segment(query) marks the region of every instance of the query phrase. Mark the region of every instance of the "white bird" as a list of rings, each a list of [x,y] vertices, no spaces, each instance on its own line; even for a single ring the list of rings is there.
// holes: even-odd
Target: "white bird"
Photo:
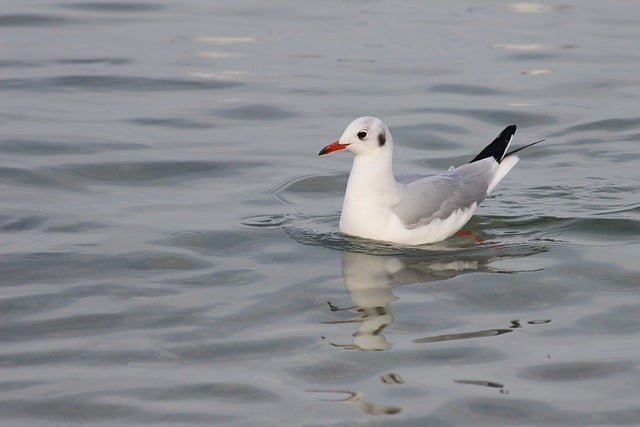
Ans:
[[[380,119],[373,117],[361,117],[349,124],[340,139],[324,147],[318,155],[346,149],[355,155],[347,186],[340,221],[340,231],[346,234],[372,239],[410,245],[426,244],[444,240],[459,231],[470,219],[478,206],[515,165],[519,159],[514,153],[542,141],[532,143],[511,152],[507,152],[516,129],[515,125],[507,126],[497,138],[468,163],[437,175],[423,177],[411,182],[397,182],[392,169],[393,139],[388,128]]]

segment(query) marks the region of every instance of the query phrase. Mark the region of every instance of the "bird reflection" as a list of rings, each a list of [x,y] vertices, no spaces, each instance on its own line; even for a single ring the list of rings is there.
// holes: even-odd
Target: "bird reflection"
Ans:
[[[362,393],[360,392],[348,390],[306,390],[309,392],[336,394],[345,394],[346,397],[338,399],[324,399],[322,400],[333,402],[342,402],[354,404],[363,412],[370,415],[393,415],[401,412],[402,408],[394,406],[372,402],[364,399]]]
[[[462,274],[474,272],[508,272],[490,267],[491,262],[510,256],[489,251],[449,252],[437,252],[420,255],[412,254],[408,256],[385,256],[343,251],[342,256],[342,273],[345,286],[349,293],[353,306],[341,308],[331,303],[329,305],[332,312],[350,311],[358,315],[346,320],[331,321],[326,323],[357,323],[352,343],[332,343],[334,346],[349,350],[361,350],[378,351],[390,349],[391,345],[383,334],[384,329],[395,320],[389,305],[398,298],[393,293],[393,287],[409,284],[445,280]],[[538,251],[529,251],[519,256],[529,255]],[[505,333],[501,329],[497,333]]]
[[[329,302],[330,311],[337,314],[344,312],[354,313],[351,318],[326,322],[331,324],[350,323],[356,324],[356,330],[350,343],[331,343],[333,346],[348,350],[377,351],[387,350],[392,347],[384,335],[384,329],[393,322],[394,318],[390,305],[397,299],[392,290],[397,286],[446,280],[462,274],[474,272],[493,272],[514,273],[513,271],[499,270],[490,266],[499,259],[531,255],[544,250],[544,248],[506,246],[502,245],[498,247],[477,247],[467,250],[420,252],[410,252],[405,255],[376,255],[346,251],[342,251],[342,273],[345,286],[349,293],[352,305],[345,307],[341,307]],[[401,407],[366,400],[361,392],[356,390],[316,390],[307,391],[341,396],[335,399],[327,398],[322,400],[334,402],[342,402],[354,404],[363,412],[370,415],[393,415],[402,412]],[[461,339],[489,337],[510,333],[524,325],[520,320],[511,320],[508,325],[503,325],[499,328],[424,337],[413,340],[415,344],[433,343]],[[479,385],[499,389],[501,393],[508,393],[503,384],[493,381],[461,378],[455,380],[456,384]],[[391,387],[406,383],[400,374],[392,372],[379,376],[380,382]],[[529,324],[547,323],[551,320],[536,320],[525,322]]]

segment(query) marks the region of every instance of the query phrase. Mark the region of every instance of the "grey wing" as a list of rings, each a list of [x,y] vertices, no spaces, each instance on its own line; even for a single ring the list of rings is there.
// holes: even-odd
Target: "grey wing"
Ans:
[[[467,164],[439,175],[425,177],[406,185],[403,201],[394,207],[394,211],[405,224],[407,228],[412,229],[428,223],[437,218],[444,219],[450,216],[454,211],[471,206],[474,202],[478,204],[484,200],[487,194],[487,189],[497,162],[493,162],[489,159]]]

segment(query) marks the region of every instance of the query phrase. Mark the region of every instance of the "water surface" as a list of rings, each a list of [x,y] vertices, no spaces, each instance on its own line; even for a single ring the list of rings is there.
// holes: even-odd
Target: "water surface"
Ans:
[[[636,425],[640,416],[640,273],[637,260],[640,248],[640,149],[638,22],[640,7],[633,3],[572,2],[520,3],[462,1],[453,3],[340,1],[301,5],[295,2],[125,1],[12,2],[6,2],[0,14],[3,36],[0,117],[0,240],[0,415],[4,425],[341,425],[533,426]],[[508,124],[517,123],[516,146],[545,137],[546,141],[530,149],[465,228],[474,234],[412,249],[346,237],[338,232],[339,209],[351,160],[347,152],[318,158],[317,150],[338,137],[348,122],[360,115],[376,115],[388,123],[396,143],[395,168],[401,173],[434,173],[469,160]]]

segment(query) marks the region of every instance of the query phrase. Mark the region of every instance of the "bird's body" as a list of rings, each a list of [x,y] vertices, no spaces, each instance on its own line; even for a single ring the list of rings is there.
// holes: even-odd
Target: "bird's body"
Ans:
[[[428,176],[409,182],[397,181],[392,168],[393,140],[387,126],[377,118],[363,117],[352,121],[339,140],[325,147],[319,154],[325,154],[336,150],[347,149],[355,155],[346,190],[340,222],[340,231],[347,234],[372,239],[412,245],[431,243],[443,240],[459,231],[469,220],[479,205],[518,161],[518,156],[506,152],[516,129],[515,125],[509,126],[471,162],[438,175]]]

